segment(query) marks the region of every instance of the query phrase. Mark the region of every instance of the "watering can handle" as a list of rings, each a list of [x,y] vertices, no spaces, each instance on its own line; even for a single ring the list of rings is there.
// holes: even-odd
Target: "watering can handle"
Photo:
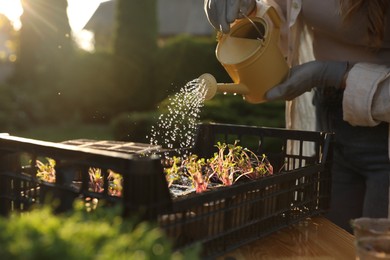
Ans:
[[[273,6],[262,4],[261,8],[257,14],[256,16],[261,17],[263,17],[267,15],[271,20],[272,21],[275,28],[276,29],[280,29],[281,23],[282,22],[280,17],[276,10]]]

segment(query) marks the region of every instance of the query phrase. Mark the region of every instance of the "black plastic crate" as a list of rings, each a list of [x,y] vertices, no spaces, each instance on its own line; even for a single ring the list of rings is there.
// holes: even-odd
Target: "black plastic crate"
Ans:
[[[72,140],[62,144],[51,143],[5,135],[0,135],[0,214],[6,215],[15,210],[19,211],[28,210],[33,204],[45,202],[41,191],[52,191],[51,195],[60,200],[59,211],[71,209],[73,200],[77,197],[102,199],[109,203],[123,203],[125,217],[143,212],[141,218],[156,221],[173,240],[176,248],[180,249],[200,242],[203,246],[203,258],[212,258],[255,240],[308,217],[324,213],[328,208],[330,197],[330,156],[331,134],[326,133],[221,124],[200,124],[198,130],[195,146],[190,150],[202,157],[210,157],[215,151],[216,142],[232,143],[238,139],[241,146],[249,148],[259,155],[265,153],[273,166],[276,173],[272,176],[224,187],[198,194],[172,199],[168,190],[161,163],[166,151],[158,153],[159,157],[154,156],[149,158],[140,157],[148,148],[141,144],[136,144],[136,148],[132,149],[130,143],[115,142],[110,147],[110,141]],[[113,196],[108,193],[108,181],[104,182],[104,192],[90,191],[88,171],[91,167],[101,168],[106,180],[109,168],[123,175],[123,193],[121,197]],[[36,168],[33,161],[44,156],[52,158],[57,162],[56,169],[58,176],[54,184],[38,181],[35,176]],[[304,153],[304,147],[309,149],[309,153]]]
[[[41,204],[57,202],[56,212],[71,210],[75,199],[79,197],[92,200],[96,198],[108,205],[122,203],[124,217],[142,212],[141,219],[154,219],[163,211],[170,209],[171,200],[166,182],[162,172],[161,158],[156,156],[146,157],[140,157],[135,151],[130,154],[112,151],[94,149],[66,144],[62,144],[17,137],[4,134],[0,134],[0,214],[6,216],[15,211],[26,211],[36,204]],[[43,160],[47,157],[55,160],[56,179],[54,183],[45,182],[36,177],[37,169],[35,160]],[[120,197],[110,194],[110,184],[107,178],[112,170],[122,177],[123,193]],[[89,169],[100,169],[102,177],[102,191],[91,190]],[[147,196],[142,194],[148,191]]]
[[[159,216],[160,224],[175,241],[178,248],[200,241],[203,245],[203,255],[210,258],[232,250],[306,218],[323,213],[329,208],[331,183],[330,176],[330,158],[331,134],[318,132],[299,131],[282,129],[221,124],[204,124],[199,127],[194,153],[204,157],[209,158],[216,151],[215,144],[219,142],[233,143],[238,139],[241,146],[249,148],[258,155],[265,154],[268,158],[276,171],[280,172],[268,177],[264,177],[255,181],[250,181],[191,196],[180,198],[173,201],[171,214]]]

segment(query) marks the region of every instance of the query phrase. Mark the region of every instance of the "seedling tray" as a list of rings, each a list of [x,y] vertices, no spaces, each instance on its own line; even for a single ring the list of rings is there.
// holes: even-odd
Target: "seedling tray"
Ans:
[[[202,258],[213,258],[311,216],[322,214],[328,209],[330,200],[330,183],[331,141],[332,135],[328,133],[223,124],[199,124],[195,146],[188,149],[202,157],[210,157],[216,150],[215,143],[220,142],[233,143],[238,139],[240,145],[250,149],[259,155],[266,154],[274,168],[274,175],[251,181],[237,183],[232,186],[219,188],[198,194],[191,194],[174,199],[170,196],[164,176],[161,161],[165,155],[166,151],[147,158],[143,157],[145,150],[153,149],[157,151],[159,147],[146,147],[141,144],[134,144],[134,149],[127,143],[115,142],[111,145],[107,142],[98,141],[104,146],[98,147],[97,141],[83,139],[70,141],[60,144],[22,138],[5,135],[0,135],[0,214],[7,215],[11,212],[28,210],[36,203],[44,203],[46,197],[42,195],[43,191],[52,191],[51,195],[61,202],[56,210],[63,211],[71,209],[75,197],[94,198],[104,200],[109,204],[122,203],[124,217],[137,215],[144,219],[156,221],[172,240],[178,250],[198,243],[202,243]],[[108,169],[118,172],[123,176],[123,193],[121,197],[109,195],[109,182],[104,182],[104,192],[95,192],[90,190],[88,171],[92,167],[100,168],[106,180]],[[57,175],[56,183],[46,183],[35,178],[36,168],[32,161],[46,156],[55,159]]]

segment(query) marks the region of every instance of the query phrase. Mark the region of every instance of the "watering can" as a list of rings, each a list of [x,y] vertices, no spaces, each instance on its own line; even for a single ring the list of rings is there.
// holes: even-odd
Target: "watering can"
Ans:
[[[281,20],[275,9],[270,6],[266,6],[262,11],[258,17],[247,17],[239,20],[233,24],[228,34],[224,34],[219,38],[216,50],[216,56],[218,60],[223,66],[233,81],[235,83],[218,83],[212,74],[205,73],[198,78],[203,81],[206,89],[205,99],[208,100],[214,97],[217,92],[241,94],[248,103],[261,103],[266,101],[264,95],[269,89],[283,81],[288,74],[289,67],[278,45]]]

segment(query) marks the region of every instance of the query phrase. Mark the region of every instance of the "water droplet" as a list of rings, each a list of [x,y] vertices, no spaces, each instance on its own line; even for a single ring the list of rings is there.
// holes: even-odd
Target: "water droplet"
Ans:
[[[170,148],[187,148],[193,146],[197,127],[196,127],[199,121],[201,109],[204,105],[206,89],[204,82],[197,79],[189,82],[174,95],[168,98],[169,104],[167,108],[168,112],[159,116],[157,125],[152,127],[150,137],[150,144],[159,145]]]

